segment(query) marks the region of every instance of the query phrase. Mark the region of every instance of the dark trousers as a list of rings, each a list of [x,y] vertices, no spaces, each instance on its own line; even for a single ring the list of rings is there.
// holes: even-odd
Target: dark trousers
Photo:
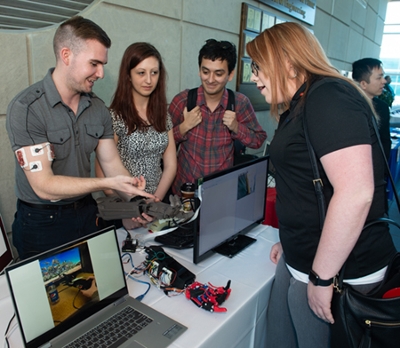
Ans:
[[[50,210],[45,210],[27,206],[18,200],[17,203],[17,210],[12,227],[12,231],[13,243],[17,250],[20,258],[23,259],[64,244],[99,230],[96,225],[97,205],[91,196],[85,199],[85,204],[77,209],[71,208],[64,209],[56,206]]]

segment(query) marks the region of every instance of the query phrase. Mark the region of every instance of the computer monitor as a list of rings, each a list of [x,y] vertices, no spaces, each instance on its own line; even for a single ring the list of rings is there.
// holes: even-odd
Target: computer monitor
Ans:
[[[244,235],[255,226],[264,220],[267,188],[269,156],[264,156],[219,172],[198,179],[198,195],[201,201],[199,214],[194,227],[194,239],[193,262],[197,264],[215,252],[231,257],[256,240]]]
[[[10,244],[8,239],[1,215],[0,216],[0,231],[1,229],[0,236],[0,272],[2,272],[6,266],[10,264],[13,260],[13,257]]]

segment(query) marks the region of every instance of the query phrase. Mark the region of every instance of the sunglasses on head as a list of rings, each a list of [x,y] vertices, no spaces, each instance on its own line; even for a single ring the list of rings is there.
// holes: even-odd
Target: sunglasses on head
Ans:
[[[218,41],[214,39],[208,39],[207,41],[206,39],[206,44],[210,45],[217,45],[223,49],[230,49],[234,46],[228,41]]]

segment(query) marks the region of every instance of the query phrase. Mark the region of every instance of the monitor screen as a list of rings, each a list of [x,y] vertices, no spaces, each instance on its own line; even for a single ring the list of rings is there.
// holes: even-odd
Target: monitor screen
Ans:
[[[255,240],[243,235],[249,230],[264,220],[267,185],[269,156],[265,156],[202,178],[198,182],[198,195],[201,201],[201,205],[195,226],[194,251],[193,260],[196,264],[215,252],[220,252],[230,257]]]
[[[8,239],[1,215],[0,216],[0,268],[0,272],[2,272],[6,266],[10,264],[13,260],[13,257],[10,244]]]

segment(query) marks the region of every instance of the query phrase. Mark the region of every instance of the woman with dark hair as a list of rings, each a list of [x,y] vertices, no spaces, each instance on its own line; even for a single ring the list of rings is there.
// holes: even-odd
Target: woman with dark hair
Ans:
[[[252,80],[271,107],[271,112],[280,122],[270,146],[270,158],[276,170],[277,207],[280,241],[272,247],[270,258],[277,266],[267,314],[267,337],[268,347],[329,347],[330,326],[334,321],[331,311],[331,301],[333,293],[333,279],[346,261],[345,280],[361,293],[367,293],[378,285],[395,250],[387,224],[378,224],[362,230],[365,223],[385,215],[385,196],[384,161],[372,123],[375,116],[370,100],[353,81],[342,76],[330,63],[318,41],[305,27],[297,23],[289,22],[272,26],[246,45],[246,49],[252,60]],[[314,178],[304,131],[304,124],[307,125],[310,140],[316,154],[327,206],[325,219],[320,218],[317,200],[313,183]]]
[[[175,142],[172,132],[172,123],[167,111],[166,88],[166,72],[160,53],[153,45],[143,42],[139,42],[130,45],[123,55],[120,67],[117,88],[110,106],[111,114],[113,122],[114,136],[120,156],[125,166],[133,176],[138,177],[143,176],[146,180],[146,192],[153,194],[159,199],[163,200],[176,174],[177,163]],[[124,226],[130,229],[140,225],[135,221],[123,220]],[[101,169],[97,163],[96,168],[96,176],[103,176]],[[108,195],[113,193],[108,191]]]

